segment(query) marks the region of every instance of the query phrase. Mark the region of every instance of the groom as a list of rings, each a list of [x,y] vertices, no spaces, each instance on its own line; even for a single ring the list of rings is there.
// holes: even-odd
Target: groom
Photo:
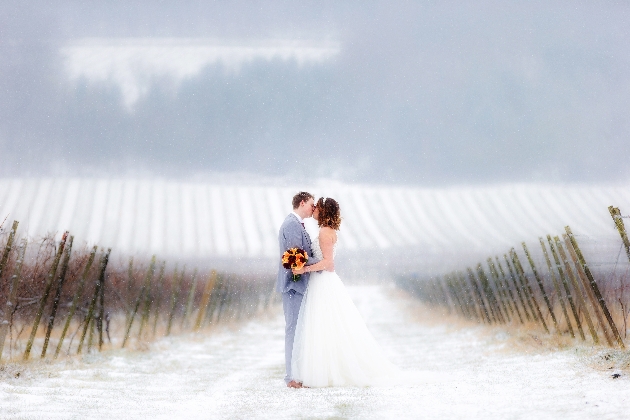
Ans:
[[[293,380],[291,372],[291,360],[295,331],[302,299],[308,285],[309,273],[302,274],[298,281],[293,281],[292,271],[284,268],[280,262],[276,288],[277,292],[282,293],[282,297],[285,320],[285,354],[286,370],[285,383],[292,388],[300,388],[301,384]],[[315,208],[313,196],[307,192],[300,192],[292,198],[293,211],[285,219],[279,231],[280,261],[285,251],[291,248],[300,248],[306,251],[309,257],[307,266],[319,262],[313,256],[310,238],[304,227],[303,219],[311,217]]]

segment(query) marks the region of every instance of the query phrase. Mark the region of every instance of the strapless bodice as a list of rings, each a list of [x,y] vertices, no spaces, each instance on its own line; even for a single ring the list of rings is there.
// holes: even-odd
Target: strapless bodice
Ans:
[[[319,236],[316,236],[312,241],[311,246],[313,254],[314,257],[320,260],[323,259],[323,253],[320,246],[319,241]],[[333,259],[336,255],[337,243],[335,243],[333,247]]]

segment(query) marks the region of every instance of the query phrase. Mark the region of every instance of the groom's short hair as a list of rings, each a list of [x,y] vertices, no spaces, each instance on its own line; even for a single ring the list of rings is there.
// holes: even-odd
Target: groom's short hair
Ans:
[[[292,202],[293,209],[295,209],[299,208],[301,202],[303,201],[307,201],[310,199],[314,199],[313,195],[307,192],[299,192],[293,197]]]

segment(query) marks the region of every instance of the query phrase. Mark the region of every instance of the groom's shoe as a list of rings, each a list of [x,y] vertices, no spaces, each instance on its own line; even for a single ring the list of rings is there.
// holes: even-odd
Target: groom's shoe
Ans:
[[[291,380],[287,385],[287,387],[292,388],[302,388],[302,385],[299,383],[293,380]]]

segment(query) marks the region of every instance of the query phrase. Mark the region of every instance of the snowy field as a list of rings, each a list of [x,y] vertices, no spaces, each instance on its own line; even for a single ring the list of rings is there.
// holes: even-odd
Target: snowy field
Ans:
[[[0,419],[80,419],[147,418],[156,419],[263,418],[277,419],[310,418],[586,418],[626,418],[630,410],[630,381],[624,374],[618,379],[611,379],[611,370],[593,365],[588,350],[576,348],[552,352],[523,347],[516,351],[507,333],[476,326],[449,326],[418,317],[423,313],[416,302],[387,286],[352,286],[350,290],[369,327],[395,363],[411,373],[409,379],[398,386],[378,388],[286,389],[283,382],[283,318],[280,310],[242,325],[225,327],[207,336],[186,336],[159,341],[144,351],[115,351],[54,364],[9,365],[0,374]]]

